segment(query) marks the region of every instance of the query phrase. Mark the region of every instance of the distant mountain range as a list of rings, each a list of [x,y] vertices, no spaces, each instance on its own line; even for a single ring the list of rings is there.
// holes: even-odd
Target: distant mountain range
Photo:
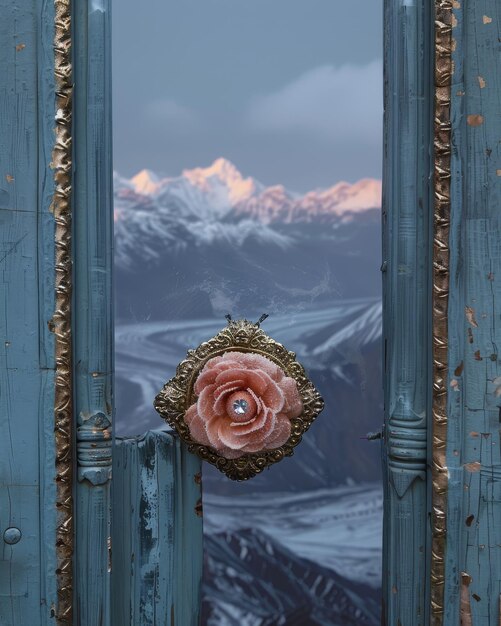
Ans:
[[[266,187],[251,177],[245,178],[229,160],[219,158],[209,167],[186,170],[178,177],[162,177],[149,170],[143,170],[128,181],[115,173],[116,220],[121,220],[123,209],[135,202],[155,205],[164,209],[174,205],[182,210],[183,217],[191,216],[201,221],[218,220],[229,217],[237,220],[250,218],[263,224],[323,221],[337,221],[340,217],[348,218],[353,214],[380,207],[381,199],[381,181],[373,179],[363,179],[354,184],[340,182],[328,189],[311,191],[303,195],[291,192],[280,185]]]
[[[342,298],[377,296],[380,292],[380,207],[381,182],[369,178],[354,184],[338,183],[329,189],[313,191],[303,195],[294,194],[279,186],[267,187],[251,178],[244,178],[230,162],[219,158],[210,167],[187,170],[179,177],[163,178],[144,170],[128,181],[115,173],[115,222],[116,244],[117,314],[120,321],[140,321],[146,319],[179,319],[217,316],[222,318],[226,313],[245,316],[292,311]]]

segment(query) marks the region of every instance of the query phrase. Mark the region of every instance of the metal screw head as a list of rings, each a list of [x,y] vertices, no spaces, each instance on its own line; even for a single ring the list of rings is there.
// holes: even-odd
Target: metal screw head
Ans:
[[[18,543],[20,540],[22,535],[20,530],[14,527],[10,527],[5,530],[3,538],[5,543],[12,545]]]

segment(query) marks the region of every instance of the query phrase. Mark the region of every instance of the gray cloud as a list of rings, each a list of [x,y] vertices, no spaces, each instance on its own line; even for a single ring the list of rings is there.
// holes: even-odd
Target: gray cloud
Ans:
[[[182,105],[169,98],[151,99],[145,106],[145,114],[150,123],[154,125],[160,124],[168,126],[171,132],[187,131],[188,132],[199,129],[201,123],[197,113],[188,107]]]
[[[380,140],[382,112],[382,64],[379,59],[364,65],[354,65],[346,64],[339,67],[324,65],[308,71],[292,82],[270,94],[257,97],[252,101],[246,115],[248,125],[254,130],[283,133],[298,132],[312,135],[330,140],[361,140],[373,142]]]

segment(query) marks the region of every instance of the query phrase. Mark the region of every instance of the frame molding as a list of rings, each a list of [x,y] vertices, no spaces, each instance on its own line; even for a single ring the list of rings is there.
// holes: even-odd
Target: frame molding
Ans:
[[[434,115],[434,225],[433,248],[433,307],[432,314],[433,336],[432,449],[432,527],[430,600],[431,604],[431,623],[437,626],[443,622],[444,604],[446,522],[448,475],[446,456],[447,435],[448,359],[449,253],[450,208],[451,200],[451,118],[452,46],[452,0],[435,0],[435,53],[434,74],[435,82]]]
[[[54,50],[55,56],[56,112],[56,128],[53,161],[55,184],[53,204],[55,227],[55,310],[52,320],[52,328],[55,334],[56,371],[55,384],[55,416],[57,509],[56,547],[57,569],[57,594],[58,602],[55,613],[56,623],[60,625],[73,624],[73,563],[74,541],[73,462],[73,415],[72,310],[72,248],[71,243],[72,221],[72,98],[73,94],[71,52],[72,48],[71,17],[71,0],[54,0],[55,14]]]

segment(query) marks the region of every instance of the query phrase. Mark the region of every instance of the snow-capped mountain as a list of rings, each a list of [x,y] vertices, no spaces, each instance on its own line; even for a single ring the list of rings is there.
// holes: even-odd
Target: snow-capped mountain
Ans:
[[[210,167],[185,170],[179,177],[163,178],[145,170],[129,180],[115,174],[115,253],[118,288],[118,315],[120,319],[167,318],[177,315],[203,317],[241,312],[248,315],[257,311],[273,312],[314,302],[379,293],[380,205],[380,182],[366,179],[352,185],[340,182],[329,189],[297,195],[280,186],[266,187],[249,177],[245,178],[228,160],[218,159]],[[139,275],[147,270],[148,280]],[[127,282],[129,289],[121,288],[123,281]]]
[[[159,210],[174,206],[182,209],[182,214],[203,221],[228,217],[239,220],[249,218],[262,224],[302,222],[311,222],[319,219],[336,221],[339,217],[381,207],[381,182],[373,179],[363,179],[354,184],[341,182],[328,189],[311,191],[303,195],[290,192],[280,185],[267,187],[250,177],[244,178],[234,165],[225,159],[219,158],[209,167],[184,170],[180,176],[163,178],[149,170],[143,170],[129,180],[122,178],[115,172],[115,200],[117,220],[122,219],[124,207],[129,209],[132,197],[137,204],[144,202],[149,206],[152,202]]]

